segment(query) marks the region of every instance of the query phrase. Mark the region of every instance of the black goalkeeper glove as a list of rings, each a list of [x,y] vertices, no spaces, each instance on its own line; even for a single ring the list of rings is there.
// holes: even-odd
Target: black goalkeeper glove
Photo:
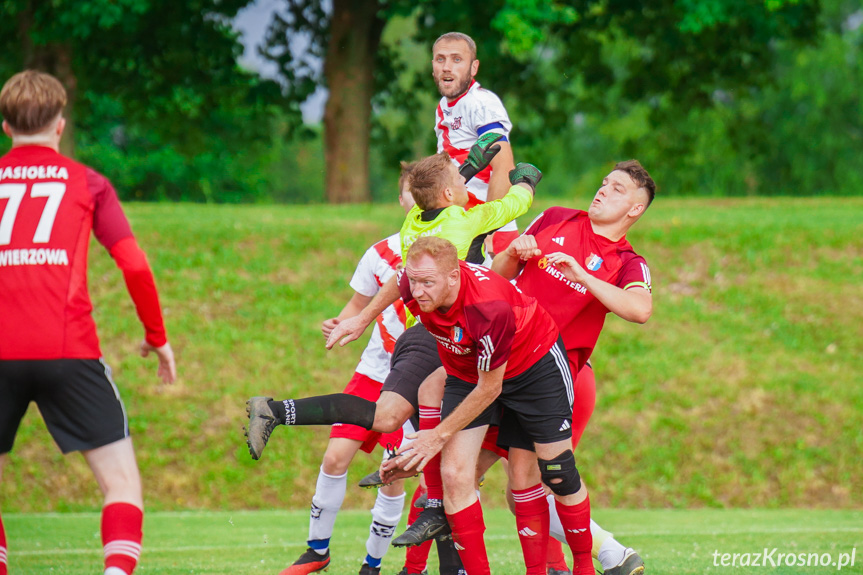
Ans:
[[[541,171],[534,165],[527,163],[518,163],[515,168],[509,172],[509,180],[512,186],[521,183],[525,183],[529,185],[534,193],[537,185],[542,177]]]
[[[494,144],[505,136],[491,132],[487,132],[478,138],[477,142],[472,146],[465,161],[459,168],[459,173],[464,177],[466,182],[470,180],[489,165],[494,157],[500,150],[500,144]]]

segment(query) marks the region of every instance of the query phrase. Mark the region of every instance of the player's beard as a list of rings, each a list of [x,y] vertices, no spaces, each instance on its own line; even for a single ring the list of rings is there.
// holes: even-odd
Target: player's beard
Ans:
[[[454,99],[460,96],[466,92],[470,86],[472,79],[468,74],[468,77],[462,82],[458,84],[454,84],[447,89],[439,78],[435,77],[435,82],[441,96],[445,97],[449,99]]]

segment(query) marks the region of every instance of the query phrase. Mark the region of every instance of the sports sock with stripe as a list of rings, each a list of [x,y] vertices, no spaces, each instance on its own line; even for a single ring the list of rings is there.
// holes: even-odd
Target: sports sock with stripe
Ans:
[[[335,423],[343,423],[361,426],[366,429],[371,429],[374,422],[376,403],[350,394],[341,393],[298,399],[290,399],[267,402],[278,424],[287,425],[331,425]]]
[[[395,530],[401,518],[405,497],[404,492],[399,496],[392,497],[385,495],[382,491],[378,491],[377,499],[372,510],[372,522],[366,546],[367,553],[366,562],[373,567],[379,567],[382,559],[388,549]]]
[[[589,497],[580,503],[573,505],[566,505],[556,500],[556,508],[562,524],[566,538],[573,555],[573,565],[572,569],[573,575],[594,575],[594,568],[591,554],[592,538],[590,531],[590,506]]]
[[[484,540],[485,526],[480,502],[476,501],[475,503],[462,510],[452,514],[446,514],[452,528],[454,544],[467,572],[471,575],[490,575],[490,566]]]
[[[437,453],[426,465],[423,471],[428,492],[428,499],[443,500],[443,490],[440,466],[441,460],[440,453]],[[440,406],[435,407],[429,406],[419,405],[419,426],[420,430],[433,430],[441,421],[441,413]]]
[[[7,575],[8,570],[7,559],[8,561],[7,552],[7,544],[6,539],[5,532],[2,520],[2,516],[0,516],[0,575]]]
[[[546,575],[546,560],[548,548],[549,508],[542,484],[538,484],[529,488],[520,490],[513,489],[512,491],[515,507],[516,525],[525,563],[527,575]]]
[[[138,561],[141,551],[143,515],[143,511],[133,504],[122,502],[116,502],[103,506],[101,520],[101,535],[104,551],[106,572],[113,568],[118,569],[127,575],[131,575]]]
[[[405,563],[404,565],[409,575],[422,573],[426,568],[432,541],[431,539],[416,546],[411,546],[406,549]],[[408,526],[412,525],[417,519],[423,508],[417,508],[413,505],[421,496],[423,492],[422,487],[418,485],[413,495],[409,512],[408,522]]]
[[[321,467],[317,480],[315,493],[313,497],[310,514],[309,534],[308,545],[322,556],[326,554],[333,531],[336,518],[345,497],[347,482],[347,472],[339,476],[327,475]]]

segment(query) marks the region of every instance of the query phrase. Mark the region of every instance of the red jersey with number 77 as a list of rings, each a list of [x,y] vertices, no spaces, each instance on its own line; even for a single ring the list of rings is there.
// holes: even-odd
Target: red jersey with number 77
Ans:
[[[547,262],[545,255],[556,252],[563,252],[571,256],[588,272],[605,281],[623,289],[642,288],[651,290],[650,272],[643,257],[639,256],[624,237],[616,242],[594,233],[587,211],[555,207],[547,210],[537,217],[524,234],[534,236],[542,256],[529,259],[514,283],[525,293],[534,297],[550,313],[560,330],[574,373],[581,369],[594,349],[609,310],[581,285],[568,280],[560,270]]]
[[[445,312],[423,313],[411,295],[409,280],[403,269],[399,273],[399,286],[402,298],[408,308],[437,340],[441,360],[447,373],[469,383],[478,383],[478,371],[491,371],[506,363],[504,379],[515,377],[534,365],[548,352],[559,337],[559,331],[548,313],[538,305],[537,300],[522,293],[504,278],[485,267],[460,261],[461,284],[456,302]]]
[[[166,342],[159,305],[148,264],[137,246],[114,189],[105,177],[45,146],[16,146],[0,159],[0,309],[0,360],[34,359],[96,359],[101,357],[87,286],[87,259],[91,229],[102,245],[109,249],[124,273],[126,281],[147,330],[147,341],[158,347]]]

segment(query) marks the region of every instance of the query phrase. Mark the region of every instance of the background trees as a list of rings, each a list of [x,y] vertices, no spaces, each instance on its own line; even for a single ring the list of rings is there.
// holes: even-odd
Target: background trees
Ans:
[[[430,45],[439,34],[453,29],[469,32],[479,43],[480,82],[502,96],[514,121],[513,143],[518,159],[538,162],[546,173],[543,193],[572,195],[591,192],[594,180],[615,160],[637,156],[652,170],[666,195],[859,194],[863,156],[861,114],[863,75],[860,62],[862,10],[848,0],[729,0],[661,0],[645,6],[633,0],[576,1],[494,0],[480,4],[456,0],[366,0],[360,1],[282,0],[260,51],[278,66],[278,82],[264,80],[236,65],[242,47],[230,21],[249,0],[170,2],[163,0],[60,0],[50,3],[8,0],[0,23],[3,76],[32,65],[58,74],[70,91],[71,136],[65,150],[105,171],[128,198],[209,201],[353,202],[392,197],[399,162],[433,152],[433,110],[438,97],[430,75]],[[298,106],[321,86],[330,90],[322,125],[303,125]]]

